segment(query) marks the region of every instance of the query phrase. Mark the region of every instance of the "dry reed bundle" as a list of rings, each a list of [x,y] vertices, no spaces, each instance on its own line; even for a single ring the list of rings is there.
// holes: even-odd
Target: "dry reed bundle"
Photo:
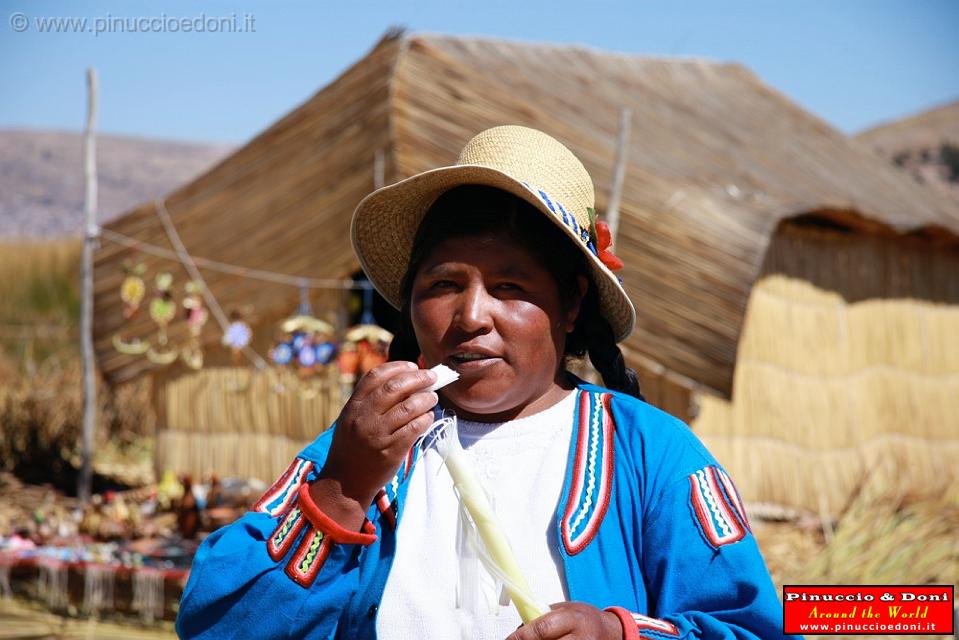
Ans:
[[[34,375],[13,377],[0,384],[0,469],[7,470],[32,466],[42,470],[48,480],[79,466],[78,449],[82,410],[81,374],[79,360],[73,360]],[[98,411],[97,438],[99,451],[94,461],[95,472],[113,477],[127,484],[138,484],[150,482],[149,466],[144,467],[143,460],[152,454],[144,450],[145,436],[154,430],[154,418],[149,402],[149,381],[143,380],[111,390],[102,385],[98,391]]]
[[[259,372],[246,368],[209,368],[175,379],[162,388],[161,399],[165,412],[165,428],[158,433],[157,450],[157,468],[204,478],[214,471],[220,475],[250,477],[269,481],[287,467],[296,454],[334,421],[341,407],[338,372],[332,367],[308,381],[300,380],[292,371],[276,369]]]
[[[165,430],[160,432],[157,442],[157,468],[188,474],[196,478],[207,478],[213,473],[226,477],[254,478],[267,482],[274,480],[290,463],[300,450],[308,444],[309,440],[291,440],[285,437],[266,434],[225,433],[219,434],[193,433],[182,431]]]
[[[789,578],[801,584],[955,584],[959,571],[959,498],[956,484],[943,493],[916,493],[890,482],[885,487],[865,486],[839,520],[830,542],[820,555],[813,558],[798,572]]]
[[[959,539],[955,535],[959,522],[959,483],[942,492],[909,493],[896,483],[873,483],[856,487],[851,503],[846,505],[832,532],[828,544],[821,528],[807,524],[755,522],[753,529],[776,585],[790,584],[955,584],[959,571]]]
[[[20,463],[34,461],[40,464],[47,463],[55,474],[65,463],[73,462],[75,457],[82,411],[82,401],[79,382],[79,368],[75,366],[38,380],[30,380],[24,377],[16,378],[0,387],[0,424],[4,424],[0,436],[0,465],[5,470],[11,470]]]
[[[955,478],[955,461],[959,453],[959,442],[933,444],[903,436],[888,436],[861,443],[855,447],[833,450],[807,449],[779,440],[715,435],[702,438],[709,449],[731,472],[747,501],[783,505],[822,515],[829,518],[835,517],[862,483],[895,480],[905,486],[919,489],[940,490]]]
[[[777,503],[834,517],[865,478],[895,478],[904,486],[916,489],[942,488],[957,478],[956,458],[959,453],[959,308],[908,299],[867,300],[848,304],[839,295],[795,278],[772,274],[757,283],[750,301],[739,349],[732,403],[706,395],[701,398],[701,412],[693,426],[714,453],[731,470],[749,500]]]
[[[49,477],[78,464],[76,448],[82,416],[81,379],[76,335],[79,310],[79,279],[80,243],[74,239],[0,245],[0,425],[0,469],[12,469],[18,466],[35,465]],[[149,401],[149,383],[139,382],[110,390],[101,387],[98,393],[98,437],[100,444],[110,442],[110,450],[94,459],[97,473],[106,473],[124,482],[144,482],[150,479],[138,470],[143,464],[126,460],[126,448],[153,429],[153,416]]]
[[[959,573],[959,538],[955,535],[959,527],[959,485],[955,484],[946,492],[934,493],[914,493],[890,481],[883,487],[873,484],[862,489],[839,520],[829,543],[815,554],[807,556],[805,562],[792,565],[782,573],[783,583],[800,584],[956,584]],[[768,563],[774,566],[778,560],[774,553],[764,546]],[[901,636],[919,638],[926,636]]]

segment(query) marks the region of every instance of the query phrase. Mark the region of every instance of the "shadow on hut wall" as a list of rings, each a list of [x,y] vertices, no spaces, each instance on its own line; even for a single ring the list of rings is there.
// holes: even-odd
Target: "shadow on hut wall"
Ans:
[[[854,303],[872,299],[917,299],[936,303],[959,304],[959,239],[947,231],[927,226],[907,234],[901,234],[882,224],[863,217],[852,211],[823,210],[805,214],[783,221],[776,230],[766,255],[760,278],[775,274],[802,279],[818,288],[839,293],[847,303]]]

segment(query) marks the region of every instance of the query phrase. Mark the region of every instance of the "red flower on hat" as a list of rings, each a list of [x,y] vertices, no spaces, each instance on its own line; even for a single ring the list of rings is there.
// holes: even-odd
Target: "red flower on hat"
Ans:
[[[622,269],[624,265],[623,261],[610,250],[612,243],[612,239],[608,224],[604,221],[597,221],[595,224],[597,239],[597,250],[600,261],[608,268],[612,271],[616,271]]]

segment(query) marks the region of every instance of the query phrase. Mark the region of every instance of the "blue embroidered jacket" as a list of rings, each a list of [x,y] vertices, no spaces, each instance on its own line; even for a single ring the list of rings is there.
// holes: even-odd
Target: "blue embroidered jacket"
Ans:
[[[580,383],[568,467],[556,520],[570,599],[613,610],[624,623],[625,638],[752,638],[766,640],[783,637],[781,606],[733,482],[685,424],[639,400],[592,385]],[[402,525],[405,494],[417,453],[413,450],[370,508],[364,533],[347,532],[316,509],[305,490],[326,460],[332,428],[310,443],[250,512],[236,522],[211,534],[198,550],[181,603],[176,629],[182,638],[267,638],[374,639],[376,614],[395,552],[396,528]]]

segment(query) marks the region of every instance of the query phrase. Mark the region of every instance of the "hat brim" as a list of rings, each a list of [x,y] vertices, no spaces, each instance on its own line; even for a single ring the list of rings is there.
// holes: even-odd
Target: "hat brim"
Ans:
[[[466,164],[443,167],[426,171],[370,193],[357,206],[352,217],[351,242],[363,269],[378,292],[395,308],[402,309],[401,287],[410,259],[413,240],[424,215],[439,196],[456,186],[474,184],[498,188],[524,200],[540,211],[586,255],[597,291],[602,313],[610,324],[617,341],[622,341],[630,334],[635,324],[636,311],[618,279],[596,256],[585,247],[580,239],[554,215],[533,190],[504,172],[487,166]]]

